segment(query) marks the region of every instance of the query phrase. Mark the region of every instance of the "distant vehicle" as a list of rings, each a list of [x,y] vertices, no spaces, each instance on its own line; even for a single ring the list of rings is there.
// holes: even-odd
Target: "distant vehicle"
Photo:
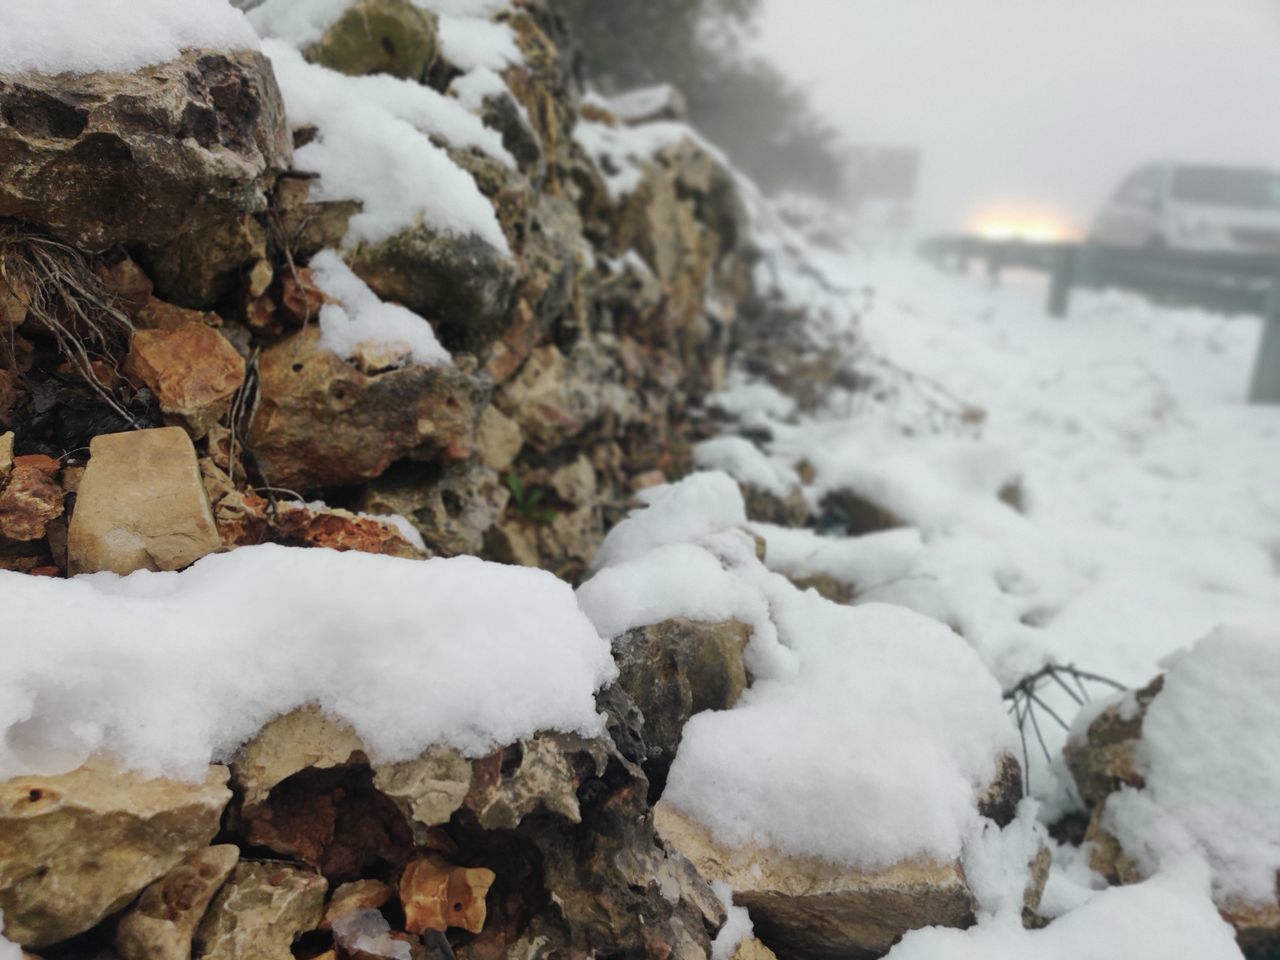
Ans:
[[[1216,165],[1162,163],[1145,166],[1125,179],[1098,215],[1089,240],[1115,246],[1177,249],[1207,251],[1280,252],[1280,172],[1263,168]]]

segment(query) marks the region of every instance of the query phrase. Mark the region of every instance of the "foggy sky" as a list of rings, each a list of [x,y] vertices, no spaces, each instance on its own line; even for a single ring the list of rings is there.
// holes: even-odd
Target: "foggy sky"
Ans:
[[[920,146],[926,157],[916,220],[923,229],[959,228],[997,207],[1058,210],[1077,227],[1084,227],[1100,202],[1126,171],[1148,160],[1171,159],[1258,163],[1280,167],[1280,0],[768,0],[757,43],[788,74],[812,90],[816,106],[854,143]]]

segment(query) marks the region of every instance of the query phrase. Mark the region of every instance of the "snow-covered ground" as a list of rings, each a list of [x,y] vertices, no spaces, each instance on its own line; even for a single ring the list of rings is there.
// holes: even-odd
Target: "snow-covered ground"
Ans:
[[[948,622],[975,646],[1005,686],[1048,660],[1074,664],[1132,687],[1152,679],[1162,658],[1225,625],[1273,627],[1280,618],[1280,409],[1244,403],[1261,326],[1257,319],[1158,307],[1126,294],[1080,292],[1066,321],[1047,318],[1043,278],[1010,273],[997,288],[983,277],[949,275],[912,260],[844,264],[843,270],[876,291],[861,324],[867,349],[904,374],[883,400],[850,394],[818,417],[785,424],[761,414],[775,436],[770,451],[788,466],[807,459],[817,472],[810,494],[817,500],[830,490],[849,488],[886,507],[920,532],[847,540],[763,529],[777,541],[770,564],[794,572],[842,575],[859,584],[861,597],[905,604]],[[1064,694],[1051,704],[1064,713],[1073,706]]]

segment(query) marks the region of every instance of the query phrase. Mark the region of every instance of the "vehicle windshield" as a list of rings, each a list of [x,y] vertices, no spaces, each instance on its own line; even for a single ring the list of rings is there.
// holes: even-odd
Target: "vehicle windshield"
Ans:
[[[1175,199],[1187,202],[1221,206],[1268,209],[1280,209],[1280,174],[1258,169],[1204,166],[1177,167],[1173,178],[1172,194]]]

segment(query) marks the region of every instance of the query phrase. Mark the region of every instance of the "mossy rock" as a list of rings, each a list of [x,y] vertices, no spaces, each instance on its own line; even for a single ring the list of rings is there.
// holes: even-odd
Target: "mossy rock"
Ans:
[[[319,40],[306,49],[305,56],[309,61],[351,76],[382,73],[413,80],[421,80],[438,54],[437,23],[433,14],[418,7],[408,0],[356,0],[326,32]]]

